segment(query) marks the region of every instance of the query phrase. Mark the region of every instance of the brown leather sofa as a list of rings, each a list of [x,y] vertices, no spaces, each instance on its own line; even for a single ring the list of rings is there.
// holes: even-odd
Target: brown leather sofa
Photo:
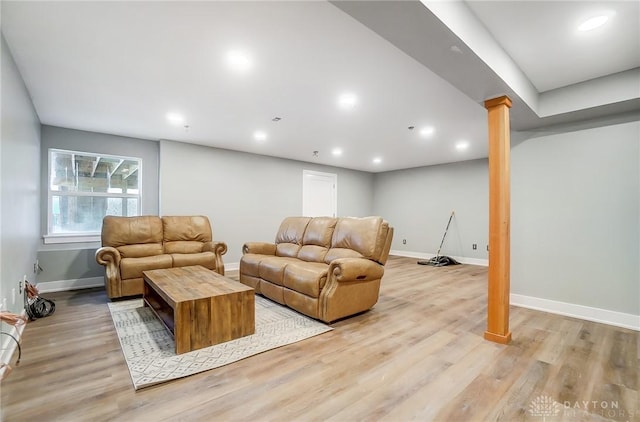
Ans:
[[[260,294],[309,316],[328,323],[369,309],[378,301],[380,284],[389,252],[393,235],[393,228],[380,217],[353,218],[307,217],[288,217],[282,223],[276,235],[275,243],[251,242],[244,244],[240,266],[240,281],[253,288]]]
[[[105,284],[108,297],[113,298],[143,294],[143,271],[155,269],[200,265],[224,275],[224,265],[221,256],[227,252],[227,245],[223,242],[212,241],[212,233],[209,220],[206,216],[167,216],[163,217],[153,216],[127,217],[107,216],[103,219],[101,238],[103,246],[96,251],[96,261],[106,267],[105,276]]]

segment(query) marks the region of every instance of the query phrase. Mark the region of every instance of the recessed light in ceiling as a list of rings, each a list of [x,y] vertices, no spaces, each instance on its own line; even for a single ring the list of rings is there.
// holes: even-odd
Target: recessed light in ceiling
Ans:
[[[355,94],[351,93],[346,93],[339,96],[338,101],[339,106],[344,109],[352,109],[357,103],[357,98]]]
[[[450,48],[450,51],[455,52],[453,53],[461,54],[463,53],[461,49],[456,45],[452,45]]]
[[[372,160],[374,164],[380,164],[382,162],[382,158],[378,157],[374,157],[376,158],[372,158],[374,159]]]
[[[226,62],[229,67],[233,70],[239,72],[245,72],[249,70],[253,66],[253,62],[250,56],[246,53],[242,51],[236,50],[230,50],[226,55]]]
[[[253,136],[256,141],[260,141],[261,142],[266,140],[267,138],[267,134],[263,131],[262,131],[259,130],[254,132]]]
[[[428,137],[432,135],[435,131],[435,129],[433,127],[429,126],[425,126],[420,129],[420,132],[419,132],[422,137]]]
[[[469,142],[465,141],[461,141],[457,143],[456,142],[455,148],[459,151],[463,151],[469,148]]]
[[[610,14],[602,14],[597,16],[593,16],[585,20],[578,26],[578,30],[584,32],[592,30],[602,26],[609,20]]]
[[[166,114],[166,118],[169,122],[170,123],[174,125],[183,125],[184,121],[184,117],[180,114],[175,112],[170,112]]]
[[[343,152],[341,148],[335,148],[332,150],[332,154],[335,156],[341,156]]]

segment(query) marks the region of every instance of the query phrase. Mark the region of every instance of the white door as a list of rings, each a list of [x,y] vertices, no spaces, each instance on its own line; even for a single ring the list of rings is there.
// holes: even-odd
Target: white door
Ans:
[[[328,216],[335,217],[337,214],[337,174],[325,173],[307,170],[303,170],[303,216],[313,217],[322,216]]]

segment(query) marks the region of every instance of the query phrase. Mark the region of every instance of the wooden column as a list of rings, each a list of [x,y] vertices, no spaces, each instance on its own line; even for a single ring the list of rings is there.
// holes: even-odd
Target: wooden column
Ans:
[[[484,339],[495,342],[505,344],[511,342],[511,333],[509,329],[510,281],[510,138],[509,109],[513,103],[507,96],[503,96],[485,101],[484,105],[488,112],[489,146],[489,261],[488,284],[488,306],[487,329],[484,334]]]

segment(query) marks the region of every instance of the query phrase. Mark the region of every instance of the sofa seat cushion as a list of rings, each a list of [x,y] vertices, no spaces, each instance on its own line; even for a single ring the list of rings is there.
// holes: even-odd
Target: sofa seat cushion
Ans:
[[[254,277],[259,277],[259,266],[261,261],[271,255],[253,254],[249,253],[242,256],[240,263],[240,274],[245,274]]]
[[[284,273],[284,281],[283,285],[288,288],[314,298],[318,298],[320,293],[326,282],[329,265],[323,263],[305,262],[303,263],[293,263],[286,266]]]
[[[177,253],[171,254],[173,261],[173,267],[182,267],[187,266],[200,265],[204,267],[212,270],[216,270],[216,257],[215,253],[211,252],[203,252],[199,253],[191,253],[183,254]]]
[[[163,248],[161,243],[148,243],[144,244],[139,244],[125,245],[117,247],[118,252],[119,251],[121,258],[134,258],[145,257],[164,254]]]
[[[149,270],[171,268],[173,261],[171,255],[164,254],[154,256],[134,258],[123,258],[120,263],[121,277],[122,279],[141,278],[143,277],[143,271]]]
[[[168,254],[188,254],[199,253],[203,251],[203,247],[204,243],[197,241],[171,241],[164,243],[164,252]]]
[[[271,283],[281,286],[283,286],[284,274],[285,268],[292,263],[299,262],[299,260],[295,258],[283,257],[273,257],[266,257],[259,263],[259,277]]]

